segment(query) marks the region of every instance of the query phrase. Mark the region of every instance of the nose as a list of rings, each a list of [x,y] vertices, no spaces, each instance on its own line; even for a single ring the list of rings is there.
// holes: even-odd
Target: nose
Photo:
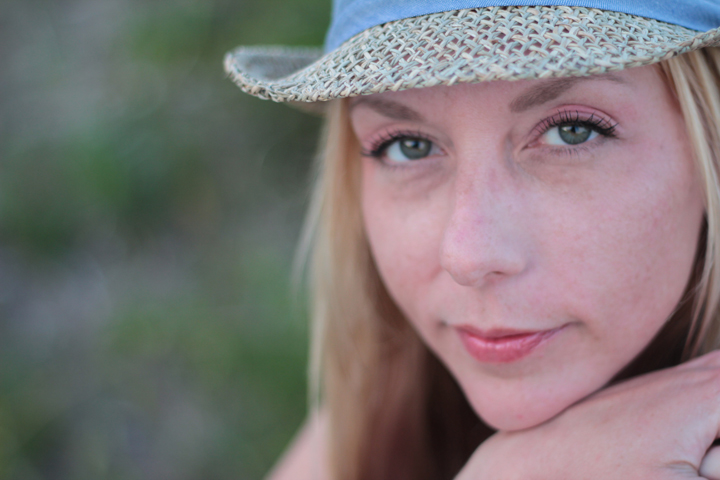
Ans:
[[[457,283],[465,286],[480,287],[488,283],[515,276],[525,271],[529,263],[529,226],[523,219],[528,216],[523,206],[526,202],[521,188],[511,173],[498,166],[458,170],[453,183],[453,200],[442,239],[440,261],[442,268],[448,272]]]

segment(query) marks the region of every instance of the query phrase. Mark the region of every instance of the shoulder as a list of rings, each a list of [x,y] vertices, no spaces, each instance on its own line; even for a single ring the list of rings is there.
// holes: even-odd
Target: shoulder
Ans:
[[[327,425],[326,414],[321,411],[309,416],[305,422],[275,466],[264,480],[330,480],[329,475],[326,443],[327,439]]]

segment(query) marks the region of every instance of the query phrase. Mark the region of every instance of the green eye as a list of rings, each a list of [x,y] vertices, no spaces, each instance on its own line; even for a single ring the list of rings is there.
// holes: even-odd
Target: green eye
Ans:
[[[390,145],[387,149],[386,154],[389,159],[395,162],[406,162],[412,160],[418,160],[427,157],[433,153],[433,143],[425,139],[414,137],[405,137],[397,140]]]
[[[570,145],[575,145],[583,143],[589,140],[594,131],[589,128],[581,125],[562,125],[557,127],[558,129],[558,135],[563,142]]]
[[[432,147],[432,143],[426,140],[415,138],[407,138],[399,141],[400,150],[405,157],[412,160],[426,157],[430,152]]]

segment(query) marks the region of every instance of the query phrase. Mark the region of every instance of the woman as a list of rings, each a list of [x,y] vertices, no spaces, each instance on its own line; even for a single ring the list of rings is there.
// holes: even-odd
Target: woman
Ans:
[[[711,446],[720,428],[720,355],[707,353],[718,347],[720,195],[720,53],[713,48],[720,37],[720,4],[709,2],[570,2],[573,6],[487,6],[486,2],[415,2],[358,0],[336,3],[325,55],[316,60],[312,51],[240,49],[226,57],[226,68],[245,92],[279,101],[328,101],[323,159],[309,218],[306,244],[312,244],[315,335],[313,371],[320,373],[318,412],[272,478],[394,479],[491,478],[720,478]]]

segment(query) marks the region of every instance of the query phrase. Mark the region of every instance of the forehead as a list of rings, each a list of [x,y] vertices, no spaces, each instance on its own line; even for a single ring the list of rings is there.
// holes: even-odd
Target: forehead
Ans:
[[[422,120],[410,106],[420,112],[439,108],[448,109],[454,105],[491,103],[496,107],[502,104],[504,110],[514,113],[521,113],[570,94],[576,94],[583,97],[632,97],[635,102],[663,100],[663,91],[668,92],[667,85],[657,66],[646,66],[603,75],[532,80],[508,81],[501,81],[420,88],[356,97],[350,100],[351,111],[358,106],[366,106],[387,117],[413,121]],[[641,92],[652,92],[652,95],[635,95]]]

